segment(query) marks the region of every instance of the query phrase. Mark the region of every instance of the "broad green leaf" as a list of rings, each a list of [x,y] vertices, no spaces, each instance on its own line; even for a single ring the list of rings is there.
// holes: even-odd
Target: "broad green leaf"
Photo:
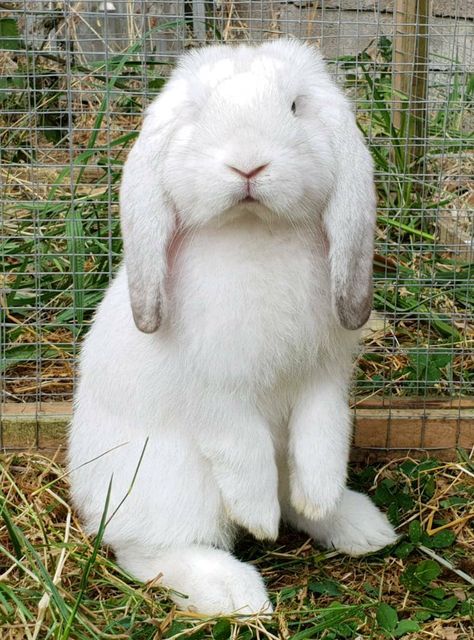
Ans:
[[[452,596],[441,600],[433,598],[426,597],[421,600],[421,605],[426,609],[438,615],[445,613],[449,613],[453,611],[453,610],[460,601],[454,596]]]
[[[434,549],[439,549],[448,547],[452,545],[456,540],[456,536],[453,531],[449,530],[445,530],[439,532],[432,536],[426,536],[424,539],[424,544],[428,547]]]
[[[173,621],[171,625],[167,631],[164,637],[165,638],[169,638],[179,633],[184,632],[186,629],[186,625],[178,621]]]
[[[432,580],[435,580],[441,573],[441,567],[435,561],[431,560],[426,560],[421,562],[420,562],[415,571],[415,574],[418,580],[427,586]]]
[[[377,606],[376,617],[377,621],[380,627],[385,630],[389,632],[393,632],[397,626],[398,620],[398,616],[396,610],[388,604],[382,602]]]
[[[404,559],[408,557],[411,554],[415,547],[414,544],[407,542],[401,542],[397,547],[395,551],[395,555],[399,558]]]
[[[416,544],[420,542],[422,537],[423,531],[420,522],[417,520],[415,520],[410,523],[409,528],[409,536],[412,543]]]
[[[313,581],[309,582],[308,587],[310,591],[324,595],[337,596],[341,595],[342,591],[341,587],[337,582],[330,580],[321,580],[317,581]]]
[[[394,630],[392,634],[396,637],[400,637],[408,633],[412,633],[418,631],[419,631],[420,627],[418,623],[414,620],[409,619],[405,619],[400,621]]]
[[[11,50],[17,50],[21,48],[21,46],[17,21],[12,18],[2,18],[0,21],[0,49]]]
[[[429,585],[431,581],[437,578],[441,572],[440,566],[434,560],[425,560],[416,565],[414,564],[409,565],[400,578],[402,584],[412,591],[421,591]]]
[[[414,613],[414,618],[419,621],[423,622],[431,618],[432,616],[431,612],[421,609]]]
[[[231,625],[229,621],[225,619],[222,619],[217,622],[214,627],[212,631],[212,636],[214,640],[228,640],[231,636]]]

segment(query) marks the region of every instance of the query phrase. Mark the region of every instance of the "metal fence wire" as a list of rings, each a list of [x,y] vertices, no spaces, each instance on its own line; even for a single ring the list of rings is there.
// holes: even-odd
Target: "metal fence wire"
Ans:
[[[355,370],[354,407],[382,397],[387,420],[402,398],[416,399],[417,406],[428,407],[433,398],[461,412],[464,399],[473,392],[474,366],[473,206],[474,201],[473,106],[474,0],[336,0],[279,2],[261,0],[171,1],[119,0],[107,1],[34,1],[0,2],[0,105],[2,226],[0,292],[2,311],[1,355],[3,412],[28,409],[37,418],[46,406],[63,406],[72,399],[77,355],[83,335],[120,258],[121,244],[118,220],[118,189],[123,161],[139,127],[144,106],[159,92],[179,53],[210,42],[256,41],[293,36],[320,48],[334,76],[356,103],[359,122],[375,159],[378,197],[378,224],[374,270],[374,312],[364,332],[364,345]],[[41,445],[43,422],[36,419],[33,436],[1,432],[1,447]],[[391,447],[386,434],[376,446]],[[415,445],[430,447],[420,434]]]

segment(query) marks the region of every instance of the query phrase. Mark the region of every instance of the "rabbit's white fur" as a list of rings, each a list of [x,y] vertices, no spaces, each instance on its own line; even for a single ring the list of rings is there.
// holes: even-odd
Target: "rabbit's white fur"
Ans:
[[[82,350],[79,385],[70,437],[70,462],[73,498],[91,533],[97,532],[112,477],[105,541],[113,547],[120,565],[144,582],[159,577],[179,605],[206,613],[253,612],[270,607],[263,583],[255,569],[236,560],[229,552],[238,524],[262,540],[277,538],[280,515],[324,544],[355,555],[375,550],[395,540],[393,529],[369,499],[345,488],[351,421],[347,401],[352,356],[358,337],[357,330],[370,312],[372,250],[375,204],[371,161],[347,101],[328,76],[318,52],[294,41],[277,41],[254,48],[215,46],[186,55],[160,95],[148,109],[141,132],[125,164],[121,193],[121,213],[126,259],[103,300]],[[266,165],[250,181],[240,175]]]

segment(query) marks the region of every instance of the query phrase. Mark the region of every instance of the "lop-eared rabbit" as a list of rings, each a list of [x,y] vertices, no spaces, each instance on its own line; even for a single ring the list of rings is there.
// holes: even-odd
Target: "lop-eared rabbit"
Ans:
[[[351,106],[330,77],[317,50],[297,42],[281,40],[257,46],[213,46],[185,54],[160,95],[147,109],[141,131],[124,166],[120,200],[125,261],[106,293],[83,347],[69,450],[73,500],[91,534],[97,532],[112,478],[104,541],[115,551],[118,564],[142,582],[158,577],[179,606],[207,614],[271,612],[271,605],[262,579],[254,567],[237,560],[230,551],[241,527],[260,539],[275,540],[281,518],[326,547],[354,555],[375,551],[396,540],[393,528],[368,498],[345,487],[351,431],[348,391],[359,331],[371,310],[375,200],[372,160],[356,124]]]

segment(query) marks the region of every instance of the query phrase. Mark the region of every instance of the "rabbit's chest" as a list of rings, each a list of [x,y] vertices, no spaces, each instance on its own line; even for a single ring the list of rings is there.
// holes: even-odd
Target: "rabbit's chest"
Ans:
[[[258,385],[271,384],[287,375],[297,375],[299,370],[310,367],[316,356],[318,346],[324,338],[330,317],[328,273],[326,261],[313,246],[291,233],[270,235],[255,228],[246,232],[197,237],[184,249],[175,286],[176,311],[181,342],[191,361],[207,375],[238,381],[255,381]]]

